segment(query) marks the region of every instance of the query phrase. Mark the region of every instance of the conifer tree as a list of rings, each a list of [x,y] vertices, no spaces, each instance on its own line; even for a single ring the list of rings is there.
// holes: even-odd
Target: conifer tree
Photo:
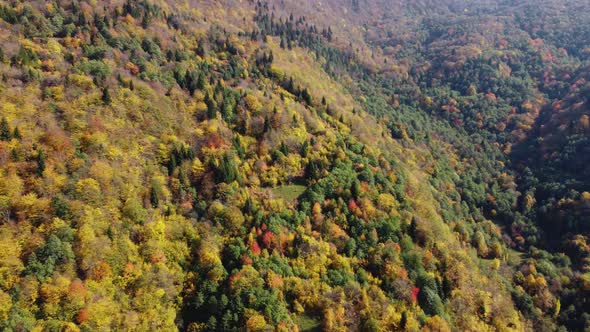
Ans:
[[[4,116],[0,122],[0,140],[7,141],[11,139],[11,135],[9,125],[6,118]]]
[[[19,129],[18,126],[16,126],[13,131],[13,135],[12,135],[14,139],[20,140],[22,137]]]
[[[36,160],[37,160],[37,174],[40,176],[42,176],[44,171],[46,167],[46,156],[45,154],[42,150],[38,152]]]
[[[105,86],[102,91],[102,100],[105,105],[110,105],[112,101],[109,90]]]

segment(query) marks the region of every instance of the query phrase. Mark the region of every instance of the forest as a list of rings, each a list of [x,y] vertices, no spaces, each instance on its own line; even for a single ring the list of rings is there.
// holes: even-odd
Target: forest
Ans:
[[[590,150],[590,1],[418,0],[413,1],[353,0],[56,0],[42,1],[0,0],[0,331],[590,331]]]

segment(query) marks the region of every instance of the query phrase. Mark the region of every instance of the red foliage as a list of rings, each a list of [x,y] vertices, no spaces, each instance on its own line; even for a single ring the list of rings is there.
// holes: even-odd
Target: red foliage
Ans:
[[[370,188],[370,187],[369,183],[365,181],[361,181],[361,194],[363,194],[369,192]]]
[[[132,75],[138,75],[140,68],[136,65],[130,62],[126,64],[126,68],[129,70]]]
[[[163,252],[159,251],[157,251],[157,252],[151,255],[150,257],[150,261],[153,265],[154,264],[162,262],[165,262],[166,258],[165,254]]]
[[[352,212],[354,212],[357,208],[358,210],[358,206],[356,202],[352,199],[350,199],[348,205],[348,209]]]
[[[91,279],[99,281],[111,276],[111,268],[109,264],[104,261],[100,261],[91,269],[90,273],[90,277]]]
[[[191,201],[189,200],[186,201],[181,203],[180,206],[179,206],[183,214],[188,213],[192,210],[193,206]]]
[[[125,265],[123,272],[124,272],[124,275],[131,275],[134,271],[135,269],[135,265],[133,263],[129,262]]]
[[[492,101],[496,101],[497,99],[496,95],[493,93],[489,92],[485,94],[485,98]]]
[[[81,308],[83,309],[80,309],[76,317],[76,322],[77,320],[78,324],[82,324],[86,321],[88,320],[89,314],[87,309],[85,308]]]
[[[230,276],[229,277],[228,284],[229,282],[229,287],[232,288],[234,283],[240,279],[240,275],[241,274],[237,273]]]
[[[262,241],[264,245],[266,248],[270,248],[271,247],[274,240],[274,234],[270,231],[266,231],[268,232],[265,232],[262,238]]]
[[[261,251],[261,249],[257,242],[255,241],[251,244],[250,248],[251,252],[256,256],[260,255]]]
[[[412,300],[415,304],[417,302],[417,298],[420,291],[420,288],[416,287],[412,287],[412,291],[411,289],[412,295]]]
[[[208,137],[207,146],[208,147],[213,149],[217,149],[225,145],[225,141],[222,136],[218,133],[213,133]]]
[[[251,265],[253,262],[252,258],[246,253],[244,253],[241,258],[241,261],[243,265]]]
[[[85,286],[82,281],[78,280],[76,280],[71,283],[69,287],[68,298],[70,301],[75,299],[78,300],[83,300],[87,295],[87,290]]]
[[[56,126],[52,126],[51,128],[47,130],[45,134],[42,138],[42,141],[53,148],[53,150],[57,151],[61,153],[72,153],[74,149],[69,137],[66,132],[62,129]]]

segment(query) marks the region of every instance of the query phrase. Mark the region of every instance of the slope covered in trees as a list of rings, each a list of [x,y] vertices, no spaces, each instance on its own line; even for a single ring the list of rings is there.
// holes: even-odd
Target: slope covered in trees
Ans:
[[[90,1],[12,1],[0,2],[0,328],[7,331],[182,330],[194,331],[265,330],[295,331],[488,330],[582,330],[590,327],[589,222],[590,198],[586,162],[588,150],[588,30],[587,4],[547,2],[544,6],[509,2],[403,1],[392,6],[384,1],[166,1],[162,0]]]

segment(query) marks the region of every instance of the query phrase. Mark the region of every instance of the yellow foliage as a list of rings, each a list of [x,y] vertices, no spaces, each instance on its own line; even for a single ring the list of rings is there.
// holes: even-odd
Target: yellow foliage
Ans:
[[[64,324],[61,331],[64,332],[79,332],[80,330],[80,328],[78,326],[71,322],[68,322]]]
[[[428,319],[423,329],[423,331],[430,332],[451,332],[451,330],[447,323],[444,319],[439,316],[435,316],[428,318]]]
[[[124,22],[130,25],[133,25],[135,23],[135,19],[129,14],[127,14],[124,18]]]
[[[198,101],[195,105],[195,111],[198,113],[202,113],[206,111],[207,111],[207,105],[202,101]]]
[[[47,89],[53,98],[57,101],[63,101],[64,95],[64,87],[62,86],[51,86],[53,87],[48,87]]]
[[[92,78],[88,76],[84,75],[75,74],[71,74],[67,76],[68,83],[77,86],[83,89],[88,90],[93,89],[95,86]]]
[[[49,208],[49,200],[46,198],[40,198],[34,193],[29,193],[23,196],[22,196],[14,201],[14,206],[20,211],[16,214],[21,218],[33,219],[47,215],[47,212]]]
[[[262,105],[256,96],[250,94],[245,97],[245,103],[248,109],[249,110],[254,113],[255,113],[261,110],[262,106]]]
[[[99,203],[101,196],[101,189],[99,183],[95,179],[91,178],[88,178],[80,180],[76,183],[76,192],[82,199],[88,203]]]
[[[20,113],[18,108],[17,108],[15,104],[8,102],[6,102],[2,104],[2,112],[3,116],[7,118],[8,121],[11,121],[16,115]]]
[[[3,227],[0,230],[0,235],[3,240],[0,243],[0,289],[10,290],[19,279],[19,274],[24,270],[24,266],[19,258],[22,251],[21,246],[14,235],[7,229]]]
[[[198,253],[199,262],[204,266],[211,266],[221,264],[221,259],[219,255],[220,253],[220,249],[216,243],[213,238],[208,238],[203,240],[199,248]]]
[[[21,178],[14,172],[9,173],[11,174],[5,175],[0,173],[0,196],[5,196],[9,198],[14,198],[20,195],[23,190],[23,182]]]
[[[111,330],[112,325],[114,320],[117,316],[118,310],[119,309],[115,303],[107,298],[101,298],[96,301],[89,304],[87,308],[88,316],[87,320],[82,324],[92,330]]]
[[[398,203],[396,199],[391,195],[386,193],[381,193],[378,198],[377,203],[380,209],[382,209],[388,212],[389,213],[393,213],[397,209],[399,204]]]
[[[191,170],[193,174],[193,176],[198,176],[202,175],[205,170],[205,168],[203,164],[199,158],[195,158],[192,163]]]
[[[52,38],[53,39],[49,39],[46,46],[47,46],[47,50],[52,54],[60,55],[62,51],[62,47],[61,46],[57,40]]]
[[[257,313],[254,313],[247,319],[246,324],[247,331],[264,331],[267,325],[264,316],[261,315]]]
[[[93,164],[90,169],[90,175],[100,183],[104,187],[109,186],[114,176],[114,169],[107,163],[101,160],[96,160]]]
[[[10,295],[1,290],[0,291],[0,321],[5,321],[7,320],[9,316],[9,312],[11,311],[12,305],[12,301]]]

